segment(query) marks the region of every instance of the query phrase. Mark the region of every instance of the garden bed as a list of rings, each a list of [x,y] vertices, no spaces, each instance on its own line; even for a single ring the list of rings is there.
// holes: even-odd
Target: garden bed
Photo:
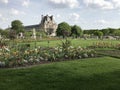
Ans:
[[[62,41],[62,44],[57,47],[40,47],[32,49],[27,45],[28,46],[24,45],[18,47],[20,48],[9,48],[5,46],[0,50],[0,67],[4,68],[5,67],[16,67],[27,66],[37,64],[53,62],[66,60],[70,60],[86,58],[96,57],[96,54],[94,50],[92,49],[79,47],[75,47],[71,46],[71,42],[68,40],[64,41]]]
[[[94,48],[89,47],[85,48],[87,47],[75,46],[77,47],[72,46],[71,41],[69,40],[61,40],[61,44],[60,44],[55,47],[45,47],[45,46],[30,48],[31,43],[30,45],[29,43],[27,44],[11,45],[11,44],[7,46],[4,45],[4,46],[0,48],[0,67],[3,68],[10,67],[8,68],[19,67],[26,67],[32,65],[42,64],[46,63],[57,62],[68,60],[80,59],[87,58],[92,58],[106,55],[110,56],[115,54],[114,58],[115,57],[118,57],[119,59],[120,52],[119,54],[119,49],[116,53],[116,54],[114,53],[116,48],[112,47],[115,46],[112,44],[101,42],[103,43],[97,43],[93,45],[94,47]],[[97,50],[97,55],[96,53]],[[112,48],[112,51],[111,49]],[[113,52],[110,52],[111,51]]]

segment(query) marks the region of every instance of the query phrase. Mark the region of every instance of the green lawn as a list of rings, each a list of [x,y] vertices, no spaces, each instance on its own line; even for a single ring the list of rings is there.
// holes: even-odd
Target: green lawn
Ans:
[[[120,90],[120,59],[117,59],[109,57],[100,57],[102,58],[97,58],[85,59],[69,61],[57,62],[35,66],[29,68],[15,69],[0,69],[0,90]]]
[[[115,44],[119,44],[120,42],[119,40],[104,40],[90,39],[86,40],[82,39],[70,39],[72,43],[73,46],[79,46],[84,47],[88,46],[93,45],[93,43],[99,42],[103,42]],[[36,44],[38,46],[44,46],[48,47],[48,46],[52,47],[57,46],[60,44],[61,44],[61,40],[50,40],[48,45],[48,40],[40,40],[42,41],[37,41]],[[31,42],[30,44],[34,47],[35,46],[35,42]],[[26,41],[26,43],[27,43],[27,42]]]

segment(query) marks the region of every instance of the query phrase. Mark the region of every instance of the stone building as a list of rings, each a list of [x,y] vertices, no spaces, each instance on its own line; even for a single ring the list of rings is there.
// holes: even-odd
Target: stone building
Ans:
[[[47,35],[52,36],[56,36],[56,33],[57,25],[54,20],[53,16],[47,16],[49,15],[43,16],[42,14],[41,18],[41,22],[39,24],[35,25],[25,26],[25,30],[31,30],[35,29],[37,31],[43,31],[47,33]]]

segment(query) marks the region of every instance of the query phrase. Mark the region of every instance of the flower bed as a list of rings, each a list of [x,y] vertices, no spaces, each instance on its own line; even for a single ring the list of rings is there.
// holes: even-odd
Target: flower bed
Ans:
[[[103,41],[99,42],[93,43],[93,45],[88,47],[93,48],[107,48],[116,49],[120,50],[120,44],[116,44],[116,45],[112,43],[107,43],[109,42],[105,43],[107,42],[101,42]]]
[[[91,49],[83,48],[82,49],[79,45],[79,47],[75,47],[71,46],[71,44],[69,40],[66,40],[64,43],[62,40],[62,44],[57,47],[40,47],[33,49],[28,48],[30,47],[22,47],[16,50],[17,49],[12,49],[12,47],[9,51],[9,49],[5,47],[0,49],[0,67],[16,67],[29,65],[36,64],[44,62],[49,62],[65,60],[78,59],[84,58],[95,57],[96,55],[95,56],[95,51]]]

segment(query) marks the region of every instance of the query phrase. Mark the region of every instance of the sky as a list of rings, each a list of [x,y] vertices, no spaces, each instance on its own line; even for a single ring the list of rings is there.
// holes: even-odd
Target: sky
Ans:
[[[53,15],[54,17],[55,22],[58,24],[64,21],[70,24],[71,25],[78,25],[83,29],[94,29],[111,28],[120,28],[120,0],[0,0],[0,28],[4,28],[3,29],[10,27],[13,20],[20,20],[23,24],[24,26],[29,25],[39,24],[41,20],[41,15]]]

